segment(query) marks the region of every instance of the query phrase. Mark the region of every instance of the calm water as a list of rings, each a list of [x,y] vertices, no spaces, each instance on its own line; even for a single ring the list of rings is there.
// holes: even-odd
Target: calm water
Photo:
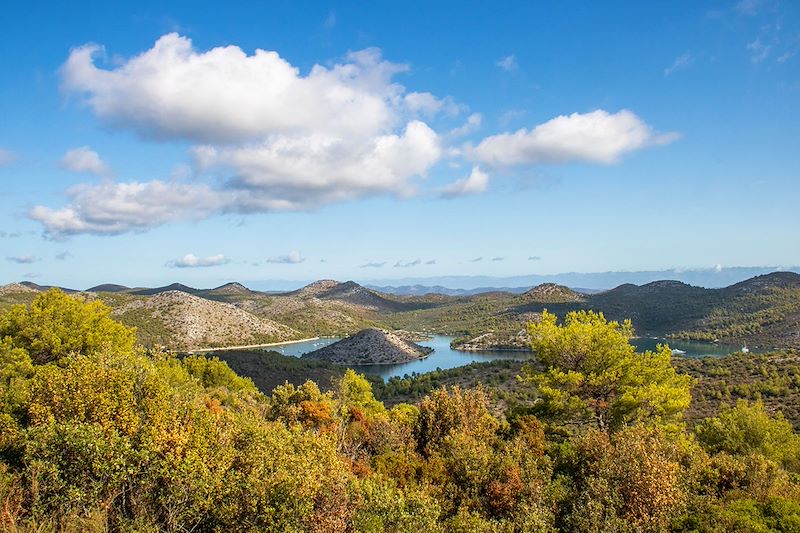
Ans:
[[[450,349],[450,343],[455,337],[447,336],[435,336],[430,340],[418,343],[435,349],[426,359],[401,364],[390,365],[353,366],[359,372],[380,376],[385,380],[395,376],[400,377],[414,373],[424,373],[438,369],[448,369],[466,365],[473,362],[484,362],[503,359],[524,360],[530,357],[530,353],[505,351],[465,352]],[[672,340],[668,342],[663,339],[638,338],[631,341],[640,351],[655,350],[657,344],[667,342],[672,349],[678,349],[686,352],[683,357],[723,356],[740,350],[741,346],[729,346],[710,343]],[[324,338],[316,340],[282,345],[269,348],[285,355],[298,357],[339,340],[339,338]]]
[[[430,340],[418,342],[418,344],[434,348],[434,352],[424,359],[396,365],[384,365],[352,366],[358,372],[371,374],[379,376],[386,380],[395,376],[401,377],[407,374],[428,372],[438,369],[448,369],[466,365],[475,362],[484,362],[501,359],[512,359],[523,360],[528,358],[530,354],[523,352],[493,351],[476,353],[456,351],[450,348],[450,342],[455,338],[448,336],[435,336]],[[313,341],[309,341],[272,347],[270,349],[277,351],[285,355],[297,357],[337,341],[339,338],[326,338]]]

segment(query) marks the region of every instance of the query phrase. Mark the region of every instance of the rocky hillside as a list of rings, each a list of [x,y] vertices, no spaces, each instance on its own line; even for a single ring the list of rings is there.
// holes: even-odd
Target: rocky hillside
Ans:
[[[166,291],[150,297],[134,299],[115,308],[113,314],[126,324],[138,327],[142,342],[152,345],[163,345],[178,349],[191,349],[205,347],[230,346],[277,342],[299,338],[300,334],[291,328],[271,320],[258,317],[231,304],[213,301],[179,291]]]
[[[324,301],[335,302],[369,311],[381,313],[394,312],[409,307],[401,300],[364,287],[354,281],[340,282],[332,280],[320,280],[298,290],[284,294],[283,297],[305,299],[315,299]]]
[[[424,358],[432,352],[431,348],[422,346],[407,340],[390,331],[372,328],[361,331],[347,338],[305,355],[304,357],[323,360],[336,364],[347,365],[372,365],[404,363]]]
[[[215,346],[251,344],[326,335],[346,336],[369,327],[455,335],[461,349],[487,350],[501,347],[514,348],[524,343],[524,327],[545,309],[562,316],[571,310],[586,309],[601,311],[612,320],[631,319],[638,335],[663,336],[737,344],[743,342],[759,348],[800,347],[800,274],[776,272],[719,289],[706,289],[675,281],[660,281],[638,286],[629,283],[598,294],[581,294],[557,284],[543,284],[519,294],[495,292],[459,297],[439,295],[411,296],[388,295],[353,282],[319,281],[295,291],[273,294],[254,291],[235,281],[212,289],[196,289],[178,283],[156,288],[130,288],[112,284],[99,285],[81,294],[102,298],[126,324],[137,326],[142,342],[184,348],[206,344]],[[25,282],[0,287],[0,309],[19,303],[29,303],[37,293],[49,287]]]
[[[25,294],[37,294],[39,291],[26,285],[19,283],[12,283],[6,285],[0,286],[0,297],[12,295]]]
[[[579,302],[584,301],[584,296],[565,286],[551,283],[545,283],[532,288],[521,295],[520,299],[533,302],[546,303],[556,303]]]

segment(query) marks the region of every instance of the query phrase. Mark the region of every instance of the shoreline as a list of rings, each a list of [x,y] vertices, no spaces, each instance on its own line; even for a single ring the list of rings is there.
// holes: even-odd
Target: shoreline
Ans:
[[[350,367],[354,366],[361,367],[386,366],[402,365],[427,359],[431,355],[436,352],[434,348],[429,353],[422,357],[401,362],[385,362],[363,363],[339,363],[322,359],[310,357],[306,357],[307,354],[300,356],[299,359],[304,359],[321,361],[325,361],[331,364],[343,367]]]
[[[211,348],[201,348],[188,350],[184,353],[204,353],[218,351],[243,350],[286,345],[318,340],[322,337],[311,337],[307,338],[294,340],[270,343],[247,345],[221,347]]]

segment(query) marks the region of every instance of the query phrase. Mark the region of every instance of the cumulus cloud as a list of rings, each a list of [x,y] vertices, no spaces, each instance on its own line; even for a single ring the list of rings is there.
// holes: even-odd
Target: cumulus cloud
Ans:
[[[275,52],[258,50],[250,56],[234,45],[196,52],[188,38],[168,33],[150,49],[108,70],[94,64],[103,49],[93,44],[74,49],[60,71],[66,91],[79,95],[100,120],[112,126],[130,129],[153,139],[184,139],[197,144],[192,148],[200,180],[182,184],[179,180],[85,185],[67,191],[68,205],[59,209],[37,205],[29,215],[43,224],[47,234],[56,237],[80,233],[110,234],[145,230],[174,220],[204,218],[216,214],[313,209],[325,204],[372,195],[393,194],[404,198],[415,193],[418,183],[443,156],[440,136],[418,116],[457,112],[461,108],[449,98],[440,99],[429,93],[407,91],[392,78],[409,67],[385,61],[376,48],[349,53],[343,62],[329,67],[315,65],[306,76]],[[212,185],[205,179],[213,176],[231,176]]]
[[[408,268],[420,265],[423,262],[419,259],[415,259],[415,260],[405,262],[401,261],[397,261],[394,265],[394,267]]]
[[[368,262],[364,264],[360,265],[360,268],[379,268],[383,267],[386,263],[385,261],[383,262]]]
[[[464,106],[458,105],[450,96],[440,99],[428,92],[412,92],[405,95],[404,100],[405,106],[413,113],[429,117],[433,117],[440,113],[450,116],[457,116],[464,108]]]
[[[457,137],[467,135],[476,131],[481,127],[483,116],[479,113],[473,113],[468,116],[464,124],[451,130],[449,134],[452,137]]]
[[[311,131],[341,137],[362,137],[397,127],[408,102],[420,104],[420,97],[402,98],[406,89],[391,80],[394,75],[408,70],[408,66],[383,60],[378,49],[370,49],[349,53],[344,62],[329,67],[314,65],[306,76],[276,52],[258,49],[250,56],[237,46],[224,46],[201,52],[195,50],[189,38],[172,33],[160,37],[152,48],[110,70],[98,68],[94,60],[104,52],[101,46],[90,44],[74,49],[61,70],[64,90],[83,96],[85,102],[101,120],[115,126],[135,129],[143,135],[160,138],[184,138],[204,142],[222,142],[241,141],[274,134],[293,134]]]
[[[518,66],[516,58],[514,54],[511,54],[497,61],[496,64],[497,66],[506,71],[514,71],[518,69]]]
[[[8,165],[14,161],[16,157],[14,153],[6,149],[0,148],[0,167]]]
[[[447,198],[452,198],[484,192],[487,189],[489,181],[489,175],[481,170],[478,166],[474,166],[469,176],[458,180],[442,188],[440,191],[441,196]]]
[[[85,173],[89,173],[101,176],[110,175],[111,169],[100,157],[98,153],[87,146],[83,146],[66,151],[60,162],[60,166],[64,169],[72,172]]]
[[[287,255],[277,256],[267,259],[266,263],[281,264],[297,264],[302,263],[305,259],[301,256],[300,252],[296,250],[291,250]]]
[[[394,79],[409,66],[385,60],[377,48],[348,53],[340,62],[302,72],[274,51],[256,50],[252,55],[233,45],[202,51],[194,48],[190,39],[173,33],[160,37],[151,48],[127,60],[115,60],[110,68],[99,64],[105,50],[94,44],[73,49],[60,71],[64,91],[77,97],[106,125],[131,130],[147,138],[189,141],[195,164],[191,177],[185,171],[167,180],[86,184],[67,189],[65,206],[34,206],[28,216],[42,224],[46,235],[55,239],[82,233],[106,235],[145,230],[174,221],[199,220],[216,215],[316,209],[327,204],[378,195],[411,196],[446,154],[454,165],[464,156],[475,164],[470,175],[439,190],[445,198],[485,191],[490,177],[476,165],[521,165],[570,161],[613,163],[626,152],[671,141],[675,135],[659,135],[629,110],[609,115],[605,110],[559,117],[531,129],[490,136],[475,146],[446,149],[447,140],[475,131],[481,124],[482,115],[473,112],[464,124],[441,136],[424,121],[436,115],[455,116],[466,109],[449,98],[422,91],[408,91]],[[96,152],[84,146],[65,155],[64,167],[100,174],[111,172]],[[513,55],[498,62],[505,68],[517,64]]]
[[[585,114],[577,113],[552,119],[529,130],[521,129],[513,133],[505,133],[488,137],[475,147],[466,146],[467,156],[474,160],[497,166],[527,165],[547,163],[563,163],[573,161],[580,161],[613,165],[623,154],[652,146],[668,144],[678,138],[676,133],[659,134],[628,109],[612,114],[604,110],[597,110]]]
[[[246,190],[251,194],[242,195],[233,210],[245,212],[312,208],[319,205],[372,194],[389,193],[405,196],[414,192],[412,177],[424,175],[442,156],[437,134],[423,122],[413,120],[400,133],[383,135],[364,141],[330,137],[316,134],[300,137],[271,137],[264,141],[244,146],[218,148],[208,145],[195,148],[195,156],[200,168],[205,169],[219,167],[230,168],[238,177],[230,185],[234,188]]]
[[[185,256],[179,259],[169,262],[168,266],[175,268],[193,268],[210,267],[222,265],[228,263],[229,261],[225,256],[221,254],[205,257],[199,257],[193,254],[186,254]]]
[[[664,77],[668,77],[675,72],[686,68],[692,64],[694,60],[693,56],[687,52],[677,57],[672,64],[668,67],[664,69]]]
[[[119,183],[110,182],[93,185],[79,185],[67,191],[69,205],[59,210],[37,205],[28,213],[31,219],[41,222],[47,234],[55,238],[83,233],[111,235],[132,231],[142,231],[172,221],[184,219],[202,219],[235,203],[236,193],[214,190],[207,185],[171,183],[159,181]]]
[[[38,258],[28,255],[24,255],[22,256],[10,256],[6,258],[8,261],[19,264],[31,264],[38,261]]]

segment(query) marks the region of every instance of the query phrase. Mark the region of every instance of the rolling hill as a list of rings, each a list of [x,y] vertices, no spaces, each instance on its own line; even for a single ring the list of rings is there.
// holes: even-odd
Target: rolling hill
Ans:
[[[212,289],[198,289],[177,283],[157,288],[130,288],[113,284],[98,285],[80,294],[103,299],[123,322],[139,328],[140,340],[147,345],[160,344],[175,348],[254,344],[316,336],[346,336],[369,327],[454,335],[460,338],[455,345],[467,349],[522,348],[526,344],[524,327],[545,309],[560,315],[579,308],[600,311],[613,320],[631,319],[638,335],[748,344],[765,348],[800,347],[800,275],[789,272],[774,272],[719,289],[707,289],[669,280],[638,285],[626,284],[595,294],[580,293],[561,285],[546,283],[520,293],[498,291],[466,296],[434,294],[403,296],[382,293],[350,281],[321,280],[294,291],[273,294],[252,290],[234,281]],[[0,309],[29,301],[48,287],[26,282],[0,286]]]

